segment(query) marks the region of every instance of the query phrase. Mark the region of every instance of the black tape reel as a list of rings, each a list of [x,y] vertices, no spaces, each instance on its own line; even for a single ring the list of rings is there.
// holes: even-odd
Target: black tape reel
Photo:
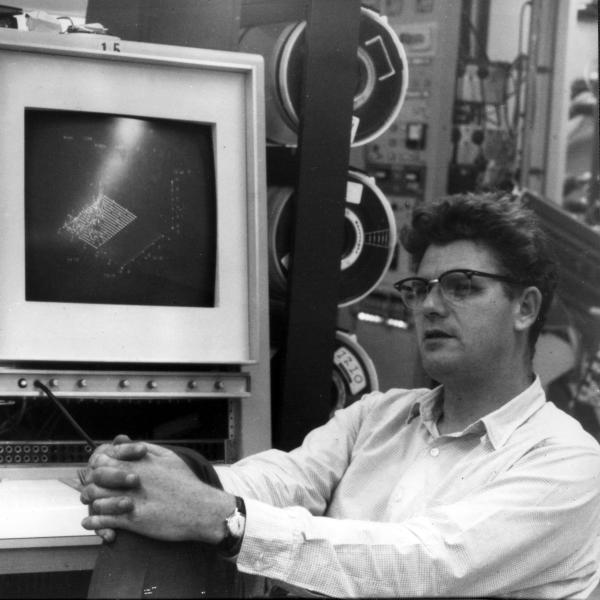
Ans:
[[[350,170],[348,174],[347,190],[344,214],[344,244],[340,265],[340,292],[338,304],[341,308],[359,301],[377,287],[385,275],[392,259],[397,237],[395,219],[390,204],[371,178],[358,171]],[[288,187],[270,187],[268,192],[269,214],[269,274],[272,296],[283,296],[287,288],[287,277],[291,260],[292,205],[294,190]]]
[[[363,7],[359,27],[359,45],[357,53],[357,87],[354,98],[352,146],[359,146],[370,142],[383,133],[395,120],[404,102],[408,84],[408,63],[403,46],[395,32],[377,12]],[[239,47],[241,51],[261,53],[265,59],[267,67],[266,115],[267,137],[272,142],[287,145],[297,145],[301,92],[306,50],[305,34],[306,26],[304,22],[283,26],[262,26],[244,30]]]

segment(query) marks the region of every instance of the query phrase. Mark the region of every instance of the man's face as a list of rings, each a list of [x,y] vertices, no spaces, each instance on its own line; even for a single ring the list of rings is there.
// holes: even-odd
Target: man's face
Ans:
[[[424,368],[432,378],[442,383],[449,378],[471,373],[481,375],[493,372],[496,365],[503,364],[517,352],[514,324],[518,301],[509,299],[499,281],[482,277],[472,277],[472,294],[459,301],[448,301],[442,295],[439,284],[434,285],[421,306],[414,311],[417,339]],[[470,269],[495,274],[505,275],[490,250],[484,245],[462,239],[442,246],[432,245],[427,248],[416,275],[429,281],[452,269]]]

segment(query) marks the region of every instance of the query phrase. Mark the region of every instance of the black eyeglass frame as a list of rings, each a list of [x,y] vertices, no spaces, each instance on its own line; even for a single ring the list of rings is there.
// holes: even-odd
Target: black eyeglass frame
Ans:
[[[469,269],[452,269],[442,273],[436,278],[428,280],[424,278],[415,276],[404,278],[394,283],[393,287],[400,293],[402,300],[409,310],[414,310],[414,305],[412,308],[405,300],[401,293],[402,287],[406,282],[413,281],[417,281],[424,282],[426,289],[426,293],[421,302],[422,303],[430,292],[434,284],[438,283],[446,276],[453,273],[460,273],[466,275],[470,283],[473,276],[478,276],[505,282],[514,285],[524,285],[524,282],[512,278],[504,275],[490,273]],[[441,287],[441,292],[444,299],[452,301],[444,296],[443,287]]]

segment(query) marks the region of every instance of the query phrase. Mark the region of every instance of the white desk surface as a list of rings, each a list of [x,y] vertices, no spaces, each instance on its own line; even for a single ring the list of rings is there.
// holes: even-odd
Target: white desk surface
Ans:
[[[87,507],[80,502],[79,491],[64,481],[56,479],[35,479],[31,480],[0,480],[0,548],[12,543],[8,540],[28,540],[42,538],[69,538],[74,537],[95,538],[94,532],[86,531],[81,525],[81,521],[87,514]]]
[[[92,569],[101,539],[91,532],[81,528],[81,520],[87,515],[87,508],[80,501],[72,479],[37,479],[0,479],[0,574]]]

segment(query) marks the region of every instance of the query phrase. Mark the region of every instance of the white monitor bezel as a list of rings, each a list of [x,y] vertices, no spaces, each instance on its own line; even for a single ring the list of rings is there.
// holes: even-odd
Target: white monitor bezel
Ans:
[[[264,123],[262,58],[253,55],[125,42],[119,44],[120,52],[91,49],[36,43],[33,34],[8,31],[0,33],[0,131],[0,164],[3,174],[0,186],[0,362],[67,362],[147,364],[212,364],[249,363],[258,360],[259,242],[259,202],[264,199]],[[217,199],[217,254],[216,307],[200,308],[30,302],[25,301],[24,146],[24,109],[28,107],[69,110],[210,123],[213,127]]]

